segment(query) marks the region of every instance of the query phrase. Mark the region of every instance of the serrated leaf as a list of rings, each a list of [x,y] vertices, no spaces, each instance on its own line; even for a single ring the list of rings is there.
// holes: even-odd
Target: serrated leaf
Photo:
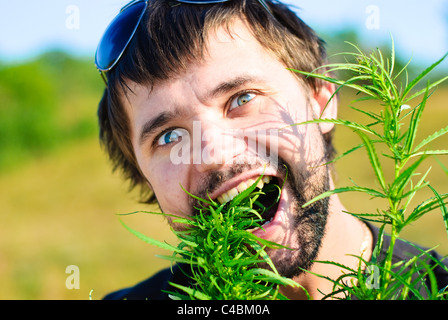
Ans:
[[[425,93],[425,94],[425,95],[420,105],[414,109],[413,113],[412,114],[410,123],[408,131],[408,133],[405,140],[404,149],[407,155],[411,153],[414,142],[416,136],[417,130],[423,111],[425,107],[428,96],[428,87]]]
[[[403,104],[405,104],[423,94],[426,90],[427,89],[423,89],[414,94],[410,97],[405,100],[403,100]],[[428,86],[428,90],[430,90],[434,88],[445,81],[448,80],[448,76],[445,77],[435,82]]]
[[[366,136],[363,132],[359,131],[355,131],[361,138],[363,141],[365,145],[367,152],[369,158],[378,181],[384,192],[385,190],[386,192],[386,185],[384,177],[378,157],[373,143],[371,139]]]
[[[389,77],[392,77],[393,75],[394,70],[395,66],[395,45],[393,37],[391,35],[391,64],[389,68],[390,72],[389,73]],[[392,79],[395,80],[395,79],[396,78]]]
[[[428,151],[424,151],[411,154],[410,157],[413,157],[425,155],[448,155],[448,150],[426,150]]]
[[[172,262],[182,263],[194,265],[197,264],[196,262],[191,260],[192,259],[187,259],[176,256],[159,255],[155,255],[155,257],[159,258]]]
[[[365,144],[360,144],[346,151],[340,155],[336,157],[330,161],[324,164],[327,165],[333,163],[348,155],[353,152],[365,146],[363,145]]]
[[[403,194],[404,189],[413,176],[413,175],[415,171],[425,158],[426,157],[422,156],[415,162],[405,170],[397,177],[396,177],[391,186],[390,189],[391,194],[397,199],[401,198]]]
[[[444,128],[443,128],[429,136],[422,141],[415,147],[414,152],[420,150],[421,148],[429,143],[434,140],[442,136],[447,133],[448,133],[448,126]]]
[[[389,224],[389,223],[385,218],[384,220],[384,215],[379,213],[375,214],[365,213],[354,213],[346,211],[343,211],[343,212],[351,215],[360,219],[364,221],[382,223]]]
[[[428,182],[424,183],[427,176],[431,170],[433,168],[429,167],[427,171],[423,175],[415,187],[412,187],[411,185],[411,189],[401,197],[406,198],[407,198],[406,204],[404,206],[404,211],[406,211],[410,203],[415,195],[417,191],[423,188],[428,185]]]
[[[363,110],[360,109],[353,106],[348,106],[352,109],[356,111],[364,114],[370,117],[379,122],[383,121],[382,120],[382,118],[378,115],[372,112],[367,111]],[[363,97],[371,99],[373,97]],[[367,99],[363,99],[365,100]],[[358,100],[359,102],[359,99]]]
[[[385,139],[379,134],[373,130],[368,127],[358,123],[346,120],[338,119],[315,119],[313,120],[305,121],[300,123],[294,124],[288,126],[286,127],[303,125],[315,123],[331,123],[336,125],[340,125],[356,130],[365,131],[363,132],[369,133],[376,136],[380,138],[381,142]]]
[[[180,253],[183,253],[183,250],[181,250],[174,246],[168,244],[164,242],[159,241],[149,237],[133,229],[128,226],[120,219],[119,218],[120,223],[130,232],[134,235],[136,236],[143,241],[152,245],[154,245],[163,249]]]
[[[370,195],[374,197],[386,198],[386,196],[382,193],[376,190],[370,188],[355,186],[351,187],[343,187],[334,189],[323,193],[317,196],[303,205],[302,207],[305,207],[315,202],[330,196],[334,194],[349,192],[362,192]]]
[[[406,99],[405,100],[406,97],[409,93],[420,81],[420,80],[428,74],[448,56],[448,53],[443,56],[443,57],[426,69],[415,78],[405,89],[402,95],[401,101],[408,101],[418,95],[415,95],[410,98]],[[448,77],[443,78],[447,80]]]
[[[181,285],[175,283],[169,282],[170,285],[174,287],[184,291],[186,293],[192,298],[200,300],[211,300],[211,297],[201,292],[196,289],[188,287]]]
[[[203,202],[209,205],[216,206],[217,204],[216,202],[210,199],[209,200],[203,199],[199,197],[194,195],[189,192],[180,184],[181,189],[188,195],[193,198],[201,202]]]
[[[356,90],[364,93],[370,96],[376,96],[372,92],[368,90],[364,87],[360,85],[359,85],[352,83],[356,81],[359,79],[353,79],[353,78],[346,81],[340,80],[326,76],[325,75],[308,72],[298,70],[294,69],[288,69],[288,70],[310,77],[316,78],[322,80],[344,87],[349,87]]]
[[[441,210],[443,219],[445,226],[446,231],[448,237],[448,210],[442,198],[438,192],[430,185],[427,186],[431,189],[435,196],[437,200],[440,210]]]
[[[413,59],[409,59],[407,62],[397,74],[395,75],[394,80],[395,80],[404,72],[408,73],[407,72],[407,69],[412,60]],[[406,85],[407,87],[407,82]]]
[[[415,221],[423,215],[439,207],[441,203],[442,200],[444,204],[448,203],[444,200],[448,198],[448,192],[447,194],[443,194],[438,197],[433,197],[424,201],[417,206],[412,212],[406,220],[406,224],[412,221]]]

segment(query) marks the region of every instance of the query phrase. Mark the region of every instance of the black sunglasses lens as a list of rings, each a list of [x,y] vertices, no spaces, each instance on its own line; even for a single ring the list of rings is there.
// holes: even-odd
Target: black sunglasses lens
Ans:
[[[111,69],[119,59],[126,48],[139,24],[145,8],[146,8],[146,1],[140,1],[128,7],[118,14],[108,27],[106,31],[101,39],[96,52],[95,62],[98,69],[102,71],[107,71]]]

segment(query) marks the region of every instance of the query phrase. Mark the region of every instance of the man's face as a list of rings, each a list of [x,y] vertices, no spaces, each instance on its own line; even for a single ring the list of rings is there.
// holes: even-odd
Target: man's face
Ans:
[[[298,266],[307,268],[317,252],[326,222],[327,209],[325,203],[302,209],[302,204],[328,189],[329,180],[324,158],[324,145],[321,128],[317,124],[297,126],[290,125],[312,119],[322,110],[315,96],[304,87],[295,75],[259,44],[242,21],[237,21],[232,25],[231,34],[223,28],[209,35],[204,58],[189,66],[186,72],[151,88],[131,83],[132,92],[124,103],[130,119],[132,140],[138,164],[155,194],[163,212],[183,216],[192,215],[195,202],[181,188],[199,196],[225,201],[261,175],[270,176],[272,182],[282,183],[287,175],[280,202],[263,228],[253,231],[257,236],[288,246],[294,250],[278,250],[269,254],[282,275],[291,277],[297,274]],[[260,149],[266,150],[264,155],[259,154]]]

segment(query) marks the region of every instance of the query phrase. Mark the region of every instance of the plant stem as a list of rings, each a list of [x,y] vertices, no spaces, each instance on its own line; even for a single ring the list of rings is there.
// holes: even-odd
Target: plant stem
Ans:
[[[395,222],[393,222],[392,225],[391,232],[391,236],[390,243],[386,253],[386,258],[384,268],[384,274],[382,278],[383,280],[384,278],[383,290],[378,293],[378,300],[380,300],[387,299],[386,292],[387,289],[391,281],[392,274],[391,272],[393,255],[395,243],[398,236],[397,228]]]

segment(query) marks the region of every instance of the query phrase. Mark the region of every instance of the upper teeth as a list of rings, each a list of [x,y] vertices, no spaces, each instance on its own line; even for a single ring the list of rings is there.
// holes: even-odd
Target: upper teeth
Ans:
[[[218,202],[221,204],[225,203],[230,201],[237,196],[237,195],[245,190],[255,183],[257,179],[249,179],[247,180],[242,182],[236,187],[231,189],[217,197]],[[264,176],[258,181],[257,186],[260,189],[262,189],[265,183],[267,184],[271,181],[271,177],[269,176]]]

